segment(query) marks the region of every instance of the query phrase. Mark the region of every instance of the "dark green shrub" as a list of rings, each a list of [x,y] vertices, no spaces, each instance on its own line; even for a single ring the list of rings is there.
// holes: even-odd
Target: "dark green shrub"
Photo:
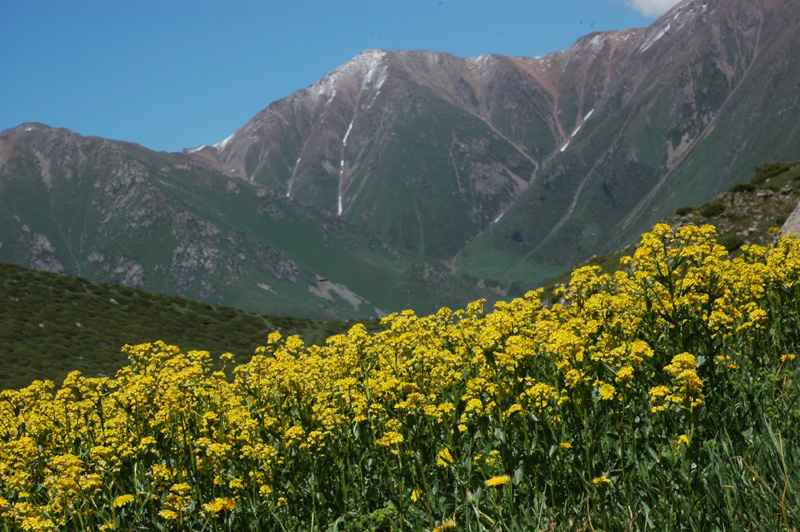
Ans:
[[[750,182],[755,185],[761,184],[772,177],[776,176],[790,169],[798,163],[794,162],[786,163],[776,162],[755,168],[755,174]]]
[[[714,201],[703,204],[698,210],[699,214],[706,218],[717,216],[725,212],[725,204],[721,201]]]
[[[734,233],[729,233],[718,238],[718,243],[726,248],[729,253],[734,251],[740,248],[744,243],[744,238],[741,236]]]
[[[694,207],[686,206],[679,208],[676,210],[676,214],[680,216],[685,216],[694,212]]]
[[[743,183],[741,184],[737,184],[729,190],[734,193],[741,192],[753,192],[756,188],[754,184],[750,183]]]

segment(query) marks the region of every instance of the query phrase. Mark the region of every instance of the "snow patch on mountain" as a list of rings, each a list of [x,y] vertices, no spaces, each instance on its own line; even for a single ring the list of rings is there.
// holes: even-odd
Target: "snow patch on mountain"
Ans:
[[[640,46],[639,51],[644,52],[663,37],[669,32],[675,33],[700,16],[705,15],[708,9],[708,0],[694,0],[696,1],[672,2],[672,9],[669,11],[646,30],[644,42]]]
[[[671,27],[670,22],[664,28],[660,29],[656,35],[647,39],[644,44],[640,48],[640,52],[644,52],[650,48],[653,44],[659,40],[669,31]]]
[[[708,9],[707,0],[698,1],[682,3],[676,6],[671,13],[673,13],[672,18],[673,28],[677,30],[681,28],[698,17],[706,14]]]
[[[495,54],[486,54],[467,59],[469,67],[481,74],[490,74],[494,71],[494,67],[498,61],[498,56]]]
[[[380,90],[387,78],[387,60],[388,52],[384,50],[370,49],[363,52],[343,65],[327,74],[317,82],[306,89],[310,92],[313,98],[319,99],[326,96],[329,104],[336,95],[337,86],[345,79],[352,79],[356,81],[360,81],[362,90],[369,88]]]
[[[345,145],[346,146],[348,138],[352,129],[354,121],[351,121],[345,134],[343,140],[343,145]]]
[[[232,134],[222,141],[218,143],[213,145],[213,147],[217,149],[219,151],[223,151],[228,144],[230,143],[233,138],[235,134],[234,132],[233,134]]]

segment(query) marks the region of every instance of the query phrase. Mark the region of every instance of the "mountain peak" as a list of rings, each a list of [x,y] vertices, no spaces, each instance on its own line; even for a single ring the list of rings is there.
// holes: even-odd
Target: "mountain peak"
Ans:
[[[318,99],[324,98],[328,101],[335,96],[338,85],[346,78],[361,84],[363,88],[371,87],[375,90],[379,90],[386,78],[386,60],[389,52],[377,49],[368,49],[346,63],[326,75],[307,89]]]

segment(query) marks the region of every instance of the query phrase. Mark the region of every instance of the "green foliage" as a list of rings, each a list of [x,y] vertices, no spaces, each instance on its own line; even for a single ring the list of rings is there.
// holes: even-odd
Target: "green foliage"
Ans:
[[[719,240],[733,255],[738,254],[742,244],[752,244],[765,245],[773,239],[769,228],[783,225],[788,216],[794,209],[797,203],[796,197],[792,194],[787,195],[779,194],[764,198],[757,197],[756,192],[757,186],[750,184],[735,185],[729,192],[718,194],[714,201],[723,203],[726,207],[718,216],[707,218],[698,213],[698,208],[687,206],[679,208],[674,215],[661,221],[677,227],[686,223],[711,223],[717,226],[722,235]],[[769,184],[778,191],[800,180],[800,162],[776,163],[783,171],[772,176]],[[582,264],[600,266],[605,273],[612,273],[620,269],[619,259],[631,251],[630,247],[616,253],[592,257]],[[567,270],[554,277],[544,285],[543,300],[553,303],[557,301],[553,294],[556,286],[562,286],[569,282],[571,270]]]
[[[796,161],[792,162],[774,162],[755,168],[755,174],[749,184],[756,185],[761,185],[771,178],[787,171],[800,164],[800,161]]]
[[[348,330],[356,321],[322,322],[289,316],[267,316],[228,307],[222,307],[135,289],[37,271],[0,263],[0,375],[0,389],[23,387],[36,378],[61,382],[69,371],[76,370],[92,376],[112,375],[128,360],[120,349],[125,345],[155,336],[184,349],[204,349],[216,355],[231,351],[245,361],[272,331],[301,335],[310,344],[322,343],[329,336]],[[378,319],[362,320],[369,331],[382,328]]]
[[[698,208],[698,212],[702,217],[708,218],[719,215],[725,212],[726,207],[724,202],[720,201],[711,201],[713,202],[708,202],[702,205]]]
[[[720,237],[718,240],[719,244],[723,246],[729,253],[734,251],[738,249],[745,243],[745,239],[741,236],[734,233],[730,233]]]
[[[730,192],[736,193],[739,192],[752,192],[756,190],[755,184],[751,183],[742,183],[736,185],[730,189]]]

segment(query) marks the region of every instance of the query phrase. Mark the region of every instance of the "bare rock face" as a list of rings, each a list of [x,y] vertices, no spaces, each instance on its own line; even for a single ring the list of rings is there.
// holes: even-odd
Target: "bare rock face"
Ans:
[[[66,271],[64,267],[58,260],[53,257],[47,257],[36,256],[31,259],[29,265],[32,269],[51,272],[51,273],[62,274]]]
[[[111,272],[110,277],[112,281],[118,284],[135,288],[145,288],[145,271],[141,264],[129,257],[123,256],[118,259],[117,264]]]
[[[65,273],[65,267],[59,259],[55,248],[46,235],[39,233],[30,231],[27,226],[23,226],[23,230],[28,229],[22,237],[22,241],[29,250],[30,254],[30,258],[29,267],[35,269],[49,272],[59,274]]]
[[[784,223],[781,229],[782,235],[796,234],[800,238],[800,201],[795,208],[791,214]]]

